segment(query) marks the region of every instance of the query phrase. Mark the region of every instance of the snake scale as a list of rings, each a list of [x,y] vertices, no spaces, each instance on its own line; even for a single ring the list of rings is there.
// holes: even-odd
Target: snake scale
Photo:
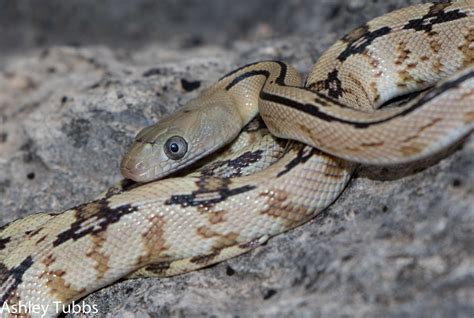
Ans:
[[[5,225],[0,230],[0,302],[12,306],[28,302],[45,306],[48,317],[56,315],[54,303],[68,304],[121,278],[146,275],[163,276],[173,275],[207,266],[251,250],[272,236],[303,224],[332,203],[344,188],[358,163],[381,165],[404,163],[428,157],[453,144],[471,132],[474,126],[474,0],[443,3],[428,3],[397,10],[372,20],[350,32],[328,49],[315,64],[303,85],[297,72],[288,64],[277,61],[266,61],[249,64],[226,75],[181,109],[140,132],[120,165],[124,176],[138,182],[124,181],[96,199],[63,212],[34,214]],[[154,181],[195,163],[232,141],[259,112],[271,135],[265,135],[251,148],[243,148],[205,166],[196,174],[181,175]],[[261,165],[254,174],[241,173],[246,166],[266,161],[274,152],[283,153],[276,162]],[[385,107],[386,101],[421,90],[415,98],[392,107]],[[294,140],[287,145],[271,136]],[[16,316],[37,316],[35,312],[22,312]],[[227,172],[214,172],[227,165]]]

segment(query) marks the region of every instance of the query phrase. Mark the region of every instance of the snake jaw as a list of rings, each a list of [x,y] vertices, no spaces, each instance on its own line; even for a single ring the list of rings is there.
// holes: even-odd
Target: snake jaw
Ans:
[[[150,179],[151,170],[146,162],[148,157],[142,155],[149,152],[153,146],[149,143],[145,143],[135,142],[129,152],[122,159],[120,167],[122,175],[127,178],[139,182],[145,182],[144,180]]]

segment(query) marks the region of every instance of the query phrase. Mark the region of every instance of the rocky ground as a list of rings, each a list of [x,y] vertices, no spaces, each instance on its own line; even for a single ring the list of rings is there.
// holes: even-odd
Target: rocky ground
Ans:
[[[119,179],[118,161],[138,130],[177,108],[227,72],[240,65],[263,59],[282,59],[306,73],[320,53],[345,32],[372,17],[415,1],[268,1],[242,2],[216,1],[192,1],[78,2],[44,1],[44,5],[37,8],[35,1],[0,2],[0,46],[3,53],[0,59],[0,225],[33,212],[65,209],[91,199]],[[120,282],[86,297],[84,301],[111,317],[131,317],[135,315],[154,317],[179,316],[218,316],[397,317],[472,317],[474,310],[474,139],[470,137],[464,143],[429,162],[390,168],[361,167],[342,196],[322,214],[302,227],[274,238],[252,252],[210,268],[167,279],[143,279]]]

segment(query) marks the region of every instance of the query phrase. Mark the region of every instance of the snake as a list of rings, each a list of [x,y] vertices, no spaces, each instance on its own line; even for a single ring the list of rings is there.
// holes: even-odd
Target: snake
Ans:
[[[471,133],[474,127],[474,0],[420,4],[389,12],[354,29],[328,48],[316,62],[304,81],[296,70],[285,62],[268,60],[249,64],[228,73],[178,110],[139,132],[121,162],[121,171],[125,179],[95,199],[59,213],[38,213],[19,219],[0,228],[0,302],[12,307],[21,303],[30,303],[43,306],[45,311],[40,313],[25,309],[17,313],[2,313],[3,316],[29,317],[58,315],[55,304],[66,305],[120,279],[141,276],[171,276],[205,267],[249,251],[261,245],[271,237],[303,224],[333,203],[344,189],[359,164],[386,166],[412,162],[428,158],[457,143]],[[254,140],[241,147],[239,141],[246,132]],[[259,167],[250,173],[244,169],[254,165]],[[219,151],[214,160],[206,159]]]

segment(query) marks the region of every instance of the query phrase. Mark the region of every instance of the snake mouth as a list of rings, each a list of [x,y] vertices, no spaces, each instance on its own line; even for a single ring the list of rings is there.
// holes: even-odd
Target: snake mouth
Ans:
[[[145,182],[150,181],[154,179],[153,172],[154,171],[151,158],[154,159],[153,148],[151,144],[139,141],[135,141],[132,146],[127,152],[124,156],[120,164],[121,173],[124,177],[132,180],[138,182]]]
[[[147,168],[144,160],[137,160],[137,158],[125,156],[122,161],[120,167],[121,173],[125,178],[130,179],[137,182],[145,182],[150,181],[150,175],[152,170],[148,166]]]

